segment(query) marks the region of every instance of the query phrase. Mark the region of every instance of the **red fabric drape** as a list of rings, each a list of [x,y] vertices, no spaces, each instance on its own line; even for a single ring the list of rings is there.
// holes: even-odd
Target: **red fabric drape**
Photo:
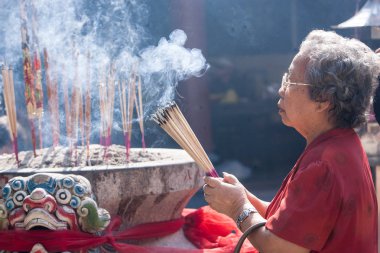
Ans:
[[[94,235],[87,233],[66,230],[64,231],[0,231],[0,249],[11,251],[30,251],[35,244],[39,243],[43,245],[47,251],[52,252],[85,250],[97,247],[104,244],[111,244],[117,251],[122,253],[126,252],[145,253],[151,252],[162,253],[176,252],[185,253],[193,253],[208,252],[212,253],[227,252],[232,252],[241,235],[241,233],[231,219],[214,211],[208,207],[205,207],[195,210],[184,209],[183,218],[175,220],[143,224],[122,231],[118,231],[121,221],[119,218],[113,219],[103,235]],[[185,249],[170,247],[148,247],[129,244],[121,241],[130,240],[137,240],[161,237],[171,234],[182,228],[185,235],[198,249]],[[241,252],[246,253],[257,252],[247,241],[243,246]]]
[[[208,206],[206,206],[191,212],[186,208],[183,213],[185,218],[184,231],[186,237],[190,241],[197,247],[204,250],[198,252],[233,252],[236,245],[242,234],[240,230],[237,227],[234,221],[228,217],[215,211]],[[240,252],[243,253],[259,253],[247,240],[243,245]]]

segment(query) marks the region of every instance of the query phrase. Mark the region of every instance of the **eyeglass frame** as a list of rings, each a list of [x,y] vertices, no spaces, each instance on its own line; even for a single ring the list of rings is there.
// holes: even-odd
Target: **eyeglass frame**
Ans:
[[[290,82],[288,78],[289,74],[288,73],[284,73],[283,78],[282,76],[281,88],[282,86],[285,90],[286,89],[291,86],[315,86],[312,84],[303,83],[297,82]]]

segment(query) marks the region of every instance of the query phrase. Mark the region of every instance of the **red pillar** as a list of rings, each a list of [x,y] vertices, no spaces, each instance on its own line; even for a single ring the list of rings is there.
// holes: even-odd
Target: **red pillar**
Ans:
[[[181,108],[190,125],[200,141],[206,152],[212,151],[213,147],[212,138],[208,89],[206,77],[194,77],[186,81],[181,82],[178,88],[181,98]],[[206,52],[206,29],[205,25],[204,0],[171,0],[172,20],[173,29],[182,29],[187,35],[188,39],[185,45],[188,48],[197,48],[202,50],[204,56]]]
[[[375,167],[375,172],[376,190],[377,194],[378,210],[378,217],[380,217],[380,165]],[[380,231],[380,218],[378,221],[378,231]],[[380,233],[378,233],[378,242],[380,246]],[[378,247],[378,253],[380,253],[380,247]]]

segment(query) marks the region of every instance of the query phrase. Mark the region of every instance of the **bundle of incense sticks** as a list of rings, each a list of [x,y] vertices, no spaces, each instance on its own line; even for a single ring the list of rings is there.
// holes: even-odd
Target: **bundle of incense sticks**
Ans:
[[[132,121],[134,101],[135,100],[134,91],[134,83],[129,80],[127,86],[126,88],[126,81],[124,80],[118,83],[120,103],[121,108],[122,120],[124,139],[126,151],[126,160],[129,161],[130,141],[131,136],[132,132]]]
[[[41,62],[39,48],[39,42],[37,34],[38,34],[37,29],[38,28],[37,23],[36,10],[34,5],[34,1],[30,1],[30,5],[32,13],[32,29],[33,47],[34,51],[33,56],[33,72],[35,79],[35,94],[36,112],[36,116],[38,120],[39,135],[40,149],[44,148],[43,147],[43,138],[42,128],[43,106],[43,96],[41,66]]]
[[[110,69],[108,79],[108,85],[107,104],[107,132],[108,136],[107,137],[107,146],[108,148],[111,144],[112,129],[113,121],[114,107],[115,87],[115,76],[116,70],[113,64],[110,67]]]
[[[159,109],[158,109],[156,113],[152,116],[153,120],[157,123],[185,150],[189,153],[189,154],[202,169],[207,173],[214,177],[219,177],[214,167],[208,157],[202,146],[197,138],[177,105],[174,102],[164,107]]]
[[[80,87],[75,87],[75,81],[74,84],[72,88],[71,99],[71,113],[70,117],[71,121],[71,133],[70,140],[71,138],[71,143],[70,147],[73,148],[72,145],[77,146],[78,136],[78,129],[79,119],[80,111],[79,113],[80,107],[80,101],[81,91]]]
[[[100,119],[100,145],[105,145],[105,141],[106,135],[105,131],[106,127],[106,121],[105,117],[106,111],[106,85],[106,79],[105,72],[106,72],[105,68],[99,72],[101,72],[100,76],[101,74],[99,85],[99,99]]]
[[[103,80],[99,86],[100,109],[101,117],[101,127],[100,131],[101,131],[100,135],[101,141],[100,139],[101,145],[105,146],[104,153],[105,158],[106,156],[107,150],[111,143],[112,128],[113,120],[114,105],[115,87],[115,70],[113,66],[111,66],[109,72],[108,78],[104,77],[101,79]]]
[[[75,161],[77,161],[77,150],[76,150],[78,138],[78,132],[79,120],[81,105],[81,90],[79,82],[78,73],[78,53],[75,46],[75,43],[73,43],[73,51],[74,73],[72,86],[71,101],[71,117],[70,115],[71,121],[71,139],[72,143],[70,144],[74,144],[74,151]],[[70,145],[70,149],[73,149],[72,145]]]
[[[74,40],[72,46],[74,69],[74,73],[72,87],[71,92],[72,90],[71,97],[71,112],[70,119],[71,123],[70,132],[71,133],[70,137],[70,155],[74,150],[74,155],[75,163],[77,166],[78,160],[78,152],[77,148],[79,131],[81,131],[82,141],[83,145],[84,135],[83,112],[83,100],[82,89],[78,72],[78,61],[79,53],[76,47],[75,41]]]
[[[53,142],[53,146],[56,147],[59,145],[59,136],[60,132],[59,121],[58,95],[58,85],[57,80],[55,77],[52,81],[51,76],[51,72],[48,53],[46,48],[43,49],[44,56],[45,76],[47,92],[50,115],[52,128]]]
[[[18,165],[19,163],[18,152],[17,135],[17,131],[16,108],[14,91],[13,72],[11,67],[7,68],[6,66],[2,66],[3,87],[5,104],[8,120],[10,136],[13,144],[13,147],[17,163]]]
[[[26,9],[26,0],[21,0],[20,5],[21,30],[22,47],[23,55],[23,63],[25,86],[25,98],[27,110],[31,131],[32,142],[34,154],[36,158],[36,141],[34,121],[36,117],[36,110],[37,112],[36,105],[35,95],[34,78],[32,68],[32,64],[30,55],[29,44],[29,38],[27,26],[28,22],[27,14]]]

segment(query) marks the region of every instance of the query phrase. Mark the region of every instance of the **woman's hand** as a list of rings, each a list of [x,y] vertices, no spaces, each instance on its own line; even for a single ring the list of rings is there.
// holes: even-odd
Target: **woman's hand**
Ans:
[[[219,212],[225,214],[235,220],[245,207],[247,208],[252,206],[247,198],[246,191],[243,185],[231,174],[223,173],[224,178],[219,178],[205,177],[205,184],[203,187],[205,199],[208,203],[210,207]]]

